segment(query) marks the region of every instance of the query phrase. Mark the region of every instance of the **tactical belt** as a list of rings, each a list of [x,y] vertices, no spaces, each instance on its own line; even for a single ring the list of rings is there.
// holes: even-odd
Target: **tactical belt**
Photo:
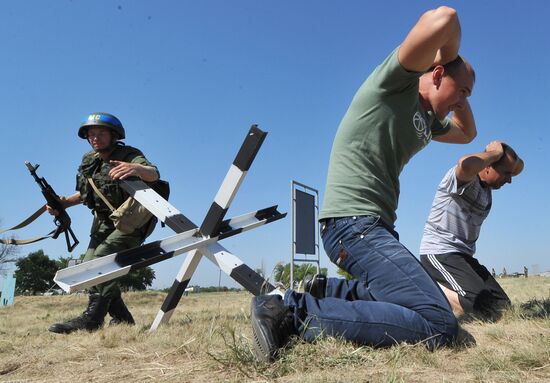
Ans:
[[[6,239],[0,239],[0,243],[8,245],[21,245],[33,243],[48,238],[52,237],[56,230],[53,230],[45,236],[41,236],[28,239],[22,239],[20,240],[12,238]],[[1,234],[8,231],[15,230],[22,228],[30,224],[40,216],[46,211],[46,205],[42,205],[37,211],[20,223],[8,229],[0,231],[0,235]]]

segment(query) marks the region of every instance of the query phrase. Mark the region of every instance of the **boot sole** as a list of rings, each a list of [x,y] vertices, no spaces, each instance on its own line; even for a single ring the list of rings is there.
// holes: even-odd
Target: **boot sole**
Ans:
[[[82,331],[82,330],[86,331],[91,332],[97,331],[103,327],[102,325],[91,327],[72,328],[62,327],[57,327],[54,323],[54,325],[49,326],[48,331],[55,333],[62,334],[69,334],[78,331]]]
[[[48,329],[48,331],[59,334],[68,334],[77,330],[69,330],[59,329],[55,327],[51,326]]]
[[[135,322],[121,321],[115,321],[114,323],[112,319],[109,323],[109,327],[123,325],[134,326],[135,324]]]
[[[97,331],[102,327],[92,328],[88,328],[68,329],[59,329],[50,327],[49,326],[48,331],[55,333],[62,334],[70,334],[77,331],[83,331],[92,332]]]
[[[254,341],[253,346],[254,344],[253,351],[257,359],[262,362],[271,362],[275,360],[275,357],[279,349],[275,347],[270,347],[270,344],[274,344],[276,342],[270,341],[270,336],[261,325],[259,320],[256,316],[253,307],[251,313],[251,318]]]

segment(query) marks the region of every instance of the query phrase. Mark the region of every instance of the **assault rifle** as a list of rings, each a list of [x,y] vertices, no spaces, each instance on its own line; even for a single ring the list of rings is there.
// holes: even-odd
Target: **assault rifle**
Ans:
[[[54,219],[54,223],[56,224],[57,228],[51,237],[56,240],[60,234],[64,232],[68,250],[70,253],[79,243],[71,228],[71,219],[60,201],[60,199],[53,189],[43,177],[38,177],[36,171],[39,166],[38,164],[34,166],[30,163],[26,161],[25,164],[37,183],[39,184],[41,191],[47,202],[47,205],[58,212]],[[69,235],[70,235],[73,241],[71,246]]]

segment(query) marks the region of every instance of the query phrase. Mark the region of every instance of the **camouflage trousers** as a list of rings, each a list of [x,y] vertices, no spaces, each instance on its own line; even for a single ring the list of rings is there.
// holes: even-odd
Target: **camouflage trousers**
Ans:
[[[142,229],[137,229],[133,232],[129,234],[123,233],[116,229],[109,218],[103,219],[94,217],[90,235],[90,242],[83,260],[84,262],[118,252],[122,250],[130,249],[141,245],[144,241],[147,235],[150,230]],[[97,293],[104,297],[115,298],[120,297],[121,293],[119,284],[116,279],[95,286],[88,290],[91,293]]]

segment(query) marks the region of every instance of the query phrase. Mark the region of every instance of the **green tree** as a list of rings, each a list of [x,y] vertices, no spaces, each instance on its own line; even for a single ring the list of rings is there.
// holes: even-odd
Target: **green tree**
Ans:
[[[132,291],[138,291],[145,290],[152,285],[152,283],[155,278],[155,271],[149,267],[145,267],[133,271],[119,278],[118,281],[122,290],[125,291],[131,290]]]
[[[50,260],[48,256],[44,254],[43,250],[39,250],[31,253],[26,257],[19,259],[16,263],[15,277],[17,281],[16,286],[16,292],[20,294],[27,293],[34,295],[38,293],[46,292],[53,284],[53,279],[58,268],[57,264],[54,260]]]
[[[351,274],[347,272],[340,268],[337,269],[337,274],[348,280],[351,280],[356,279]]]
[[[59,257],[56,261],[57,266],[58,270],[63,269],[67,267],[69,262],[72,258],[70,256],[68,257]]]
[[[300,264],[294,264],[294,282],[297,283],[310,279],[317,273],[317,269],[314,264],[306,263]],[[274,275],[274,280],[281,283],[285,286],[290,286],[290,263],[284,264],[280,263],[275,266]],[[321,274],[327,274],[327,268],[321,268],[320,271]]]

